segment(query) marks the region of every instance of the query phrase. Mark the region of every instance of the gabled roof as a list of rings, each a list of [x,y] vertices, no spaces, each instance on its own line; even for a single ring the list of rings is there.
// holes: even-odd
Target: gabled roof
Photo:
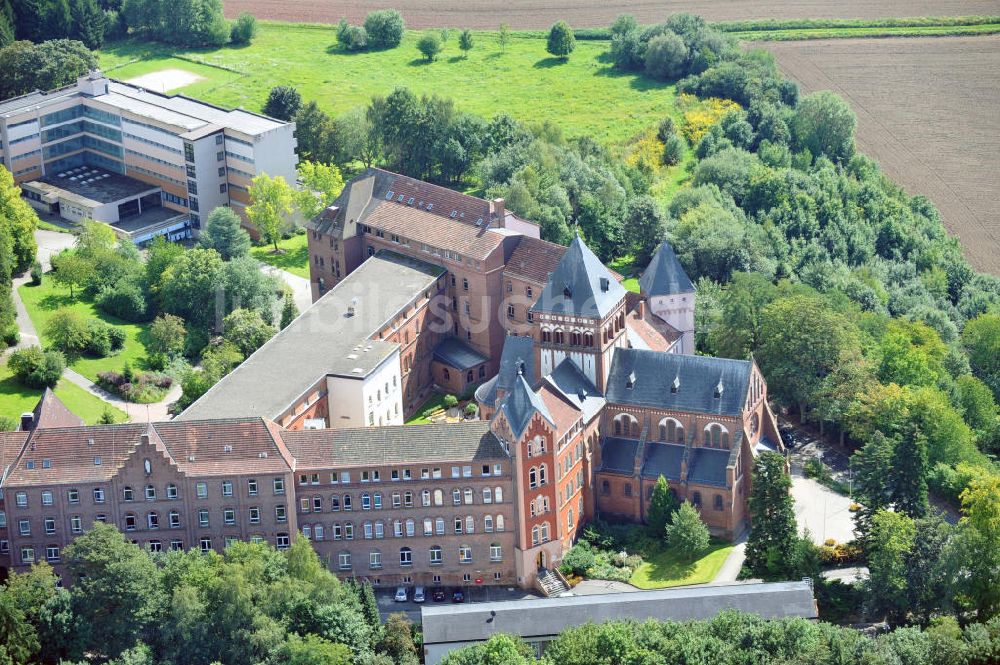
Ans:
[[[500,360],[498,374],[477,388],[475,395],[477,401],[496,407],[497,391],[509,393],[517,379],[519,372],[523,373],[529,385],[534,385],[537,380],[534,359],[534,338],[523,336],[506,336]]]
[[[548,421],[553,428],[557,427],[556,422],[542,399],[527,383],[523,375],[519,375],[510,392],[505,398],[500,408],[505,414],[514,436],[519,438],[524,432],[535,413],[539,414]]]
[[[616,348],[607,380],[606,397],[609,403],[738,417],[741,413],[745,404],[752,362],[747,361],[659,352],[637,349]],[[672,391],[675,378],[678,382],[677,391]],[[722,389],[718,397],[714,396],[720,384]]]
[[[78,416],[72,413],[54,393],[50,388],[45,388],[42,396],[33,411],[34,417],[34,428],[69,427],[84,425],[84,421]]]
[[[441,423],[421,425],[315,430],[300,430],[283,432],[282,437],[290,452],[295,457],[297,470],[400,463],[433,462],[454,462],[504,458],[507,454],[485,420],[456,423]]]
[[[510,274],[529,281],[544,285],[547,281],[551,273],[555,270],[566,251],[567,247],[529,236],[522,236],[517,246],[506,263],[505,273]]]
[[[626,292],[622,286],[586,245],[580,237],[576,236],[550,276],[538,300],[532,308],[532,312],[540,312],[603,319],[625,298]]]
[[[693,293],[695,288],[676,256],[672,248],[668,242],[664,241],[655,254],[639,280],[641,293],[646,296],[658,296],[685,293]]]
[[[578,410],[582,413],[584,422],[588,422],[599,413],[606,401],[595,386],[583,373],[572,359],[565,357],[545,379],[548,384],[557,391]]]

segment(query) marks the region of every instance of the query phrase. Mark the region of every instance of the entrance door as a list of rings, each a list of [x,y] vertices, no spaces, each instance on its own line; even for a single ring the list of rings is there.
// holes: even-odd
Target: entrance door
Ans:
[[[545,551],[540,551],[536,558],[537,567],[540,569],[545,569]]]

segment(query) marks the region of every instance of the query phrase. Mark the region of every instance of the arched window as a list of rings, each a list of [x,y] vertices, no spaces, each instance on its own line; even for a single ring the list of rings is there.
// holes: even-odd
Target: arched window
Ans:
[[[729,434],[727,429],[718,423],[713,423],[705,427],[705,438],[707,443],[713,447],[721,447],[728,448],[729,442]]]
[[[443,505],[443,493],[441,489],[435,489],[433,494],[434,498],[434,505],[439,506]]]
[[[151,501],[156,500],[156,490],[154,486],[150,484],[145,487],[145,496],[146,500]]]
[[[343,510],[348,511],[352,510],[352,502],[351,495],[345,494],[343,497]]]
[[[536,488],[538,485],[538,479],[537,470],[535,467],[531,467],[528,474],[529,480],[529,488]]]
[[[463,533],[463,519],[460,517],[454,517],[454,531],[457,535]]]
[[[672,418],[665,418],[659,423],[660,439],[662,441],[676,443],[684,443],[684,430],[680,422]]]
[[[572,508],[569,508],[567,515],[567,529],[574,529],[574,512]]]
[[[610,485],[609,481],[605,480],[603,480],[601,486],[601,490],[603,494],[609,494],[610,492]]]
[[[539,472],[538,477],[539,485],[544,485],[547,481],[547,464],[541,464],[539,468]]]
[[[133,489],[129,486],[125,486],[122,491],[123,493],[123,501],[130,502],[134,500],[134,493]]]
[[[421,492],[421,498],[422,506],[426,507],[431,505],[431,491],[426,489]]]
[[[495,523],[497,532],[503,532],[505,527],[504,522],[504,515],[497,515]]]
[[[492,489],[488,487],[482,489],[483,503],[486,504],[491,504],[493,499]]]
[[[340,498],[337,496],[331,496],[331,511],[340,511]]]
[[[413,537],[415,534],[415,521],[411,518],[406,520],[405,524],[406,532],[406,537]]]
[[[540,532],[541,542],[549,542],[549,523],[545,521],[540,528]]]
[[[501,487],[496,487],[494,490],[494,499],[495,503],[502,503],[503,499],[503,492]]]
[[[538,545],[540,541],[540,529],[538,525],[532,526],[531,535],[532,545]]]
[[[461,505],[461,492],[458,488],[454,488],[452,493],[453,495],[453,501],[454,505]]]
[[[722,511],[724,509],[723,498],[721,494],[715,494],[713,503],[714,507],[714,510],[718,511]]]
[[[464,503],[470,506],[473,502],[473,492],[472,488],[464,488]]]
[[[751,418],[750,427],[750,432],[751,436],[755,435],[759,429],[760,424],[760,420],[758,414],[754,413]]]
[[[637,420],[629,414],[619,414],[614,420],[614,432],[616,436],[638,437],[639,433],[639,425]]]
[[[408,547],[401,548],[399,553],[400,559],[400,565],[404,567],[412,566],[412,550]]]
[[[168,483],[166,487],[167,499],[178,499],[178,494],[177,485],[173,483]]]
[[[466,533],[474,533],[475,529],[475,521],[473,516],[467,516],[465,522],[465,527]]]
[[[435,535],[443,535],[445,530],[445,522],[443,518],[439,517],[435,519]]]
[[[320,541],[324,540],[324,526],[321,524],[316,524],[314,527],[314,538],[316,541]]]
[[[493,517],[490,515],[486,515],[484,518],[484,531],[488,533],[493,532]]]

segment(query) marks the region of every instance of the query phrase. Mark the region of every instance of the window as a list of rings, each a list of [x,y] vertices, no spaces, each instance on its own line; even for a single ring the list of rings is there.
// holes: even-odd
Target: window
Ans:
[[[123,497],[123,501],[130,502],[134,500],[134,493],[133,489],[129,486],[125,486],[122,491]]]
[[[421,504],[423,507],[427,507],[431,505],[431,495],[430,490],[423,490],[421,493]]]
[[[531,467],[528,474],[529,480],[529,488],[533,489],[538,487],[538,481],[537,470],[535,467]]]
[[[715,494],[713,502],[714,510],[718,511],[722,511],[724,508],[723,497],[719,494]]]
[[[199,542],[201,554],[207,554],[212,548],[212,542],[211,538],[207,537],[202,537]]]
[[[30,547],[21,547],[21,560],[23,564],[32,564],[35,560],[34,549]]]
[[[702,501],[700,492],[694,491],[692,499],[692,503],[696,508],[700,508]]]
[[[180,514],[176,511],[170,511],[168,515],[168,522],[170,528],[180,528]]]
[[[71,531],[73,534],[77,534],[82,533],[82,520],[80,516],[72,516],[70,519]]]
[[[234,525],[236,521],[235,516],[235,509],[228,508],[224,510],[224,523],[227,525]]]
[[[475,519],[471,516],[467,516],[465,522],[465,527],[466,533],[474,533],[475,529]]]
[[[574,513],[572,507],[568,511],[567,522],[567,526],[570,530],[574,528]]]
[[[717,423],[713,423],[705,428],[705,440],[707,444],[713,447],[722,447],[727,448],[729,445],[729,433],[723,426]]]
[[[276,537],[276,548],[279,550],[285,550],[289,548],[290,542],[289,535],[286,533],[279,533]]]
[[[60,552],[59,547],[55,546],[48,546],[46,549],[46,559],[51,562],[55,562],[59,561],[60,557]]]
[[[103,488],[95,488],[93,491],[93,495],[94,503],[99,504],[103,504],[105,500],[105,496]]]
[[[136,516],[132,513],[126,513],[124,517],[124,525],[126,531],[135,531],[137,523]]]
[[[45,535],[55,535],[55,519],[46,517],[43,521]]]
[[[373,495],[374,503],[374,508],[379,511],[382,507],[382,497],[381,493],[376,493]]]
[[[435,489],[433,494],[434,500],[434,505],[439,506],[443,505],[443,491],[440,489]]]
[[[166,495],[168,499],[174,500],[178,498],[178,490],[176,484],[172,483],[169,483],[166,488]]]
[[[281,522],[286,522],[287,518],[287,513],[285,504],[280,504],[275,506],[275,515],[276,521]]]
[[[374,526],[375,526],[375,538],[380,539],[384,538],[384,525],[381,521],[377,521]]]
[[[633,496],[632,495],[632,487],[631,483],[624,483],[623,486],[623,492],[624,496],[629,497]]]
[[[464,493],[464,501],[466,505],[471,505],[473,502],[473,490],[470,488],[465,488]]]
[[[303,537],[307,539],[307,540],[311,539],[312,530],[310,525],[302,525],[301,530]]]
[[[372,569],[381,569],[382,565],[381,552],[377,551],[371,551],[370,554],[370,560],[369,567]]]
[[[500,543],[492,543],[490,546],[490,562],[498,562],[502,560],[502,549]]]
[[[174,539],[170,541],[170,551],[178,551],[183,550],[183,541],[178,539]]]
[[[338,561],[339,569],[344,570],[349,570],[351,567],[351,554],[348,552],[343,552],[338,555]]]
[[[454,488],[452,493],[453,495],[453,501],[454,505],[461,505],[461,492],[458,488]]]
[[[67,498],[70,504],[79,504],[79,491],[76,489],[71,489],[67,491]]]
[[[46,490],[41,493],[42,505],[49,506],[53,505],[53,492]]]
[[[283,495],[285,491],[284,486],[284,478],[278,477],[273,479],[273,491],[274,495]]]
[[[225,497],[231,497],[233,494],[233,486],[231,481],[222,481],[222,495]]]
[[[504,517],[503,515],[496,515],[496,532],[503,532],[505,528]]]
[[[547,521],[541,525],[540,531],[541,535],[541,542],[549,542],[549,525]]]
[[[344,536],[346,540],[353,540],[353,523],[348,522],[344,524]]]
[[[408,491],[404,493],[404,506],[408,508],[413,507],[413,492]]]
[[[361,493],[361,506],[362,510],[371,510],[371,497],[369,493]]]
[[[472,563],[472,552],[470,547],[466,545],[461,545],[459,548],[459,563]]]
[[[405,523],[406,531],[406,537],[413,537],[415,534],[415,523],[413,519],[407,519]]]
[[[493,532],[493,517],[490,515],[486,515],[484,518],[484,531],[488,533]]]
[[[312,503],[312,510],[315,512],[322,512],[322,497],[318,496],[313,496]]]
[[[246,482],[248,482],[248,496],[256,496],[258,491],[258,485],[256,479],[250,479]]]
[[[432,546],[429,550],[429,561],[430,565],[441,565],[443,560],[442,554],[443,554],[442,548],[438,546]]]
[[[344,511],[352,511],[352,502],[351,495],[345,494],[343,498],[342,506]]]
[[[200,509],[198,512],[199,526],[204,528],[209,526],[209,511],[206,509]]]
[[[410,548],[406,547],[400,549],[400,565],[404,567],[412,566],[412,552]]]
[[[147,501],[152,501],[156,500],[156,491],[154,485],[147,485],[145,488],[145,497]]]
[[[454,520],[454,531],[457,535],[463,533],[463,521],[461,517],[456,517]]]
[[[154,512],[147,513],[147,525],[149,529],[159,529],[158,513]]]
[[[207,483],[203,482],[198,482],[196,485],[196,496],[199,498],[206,498],[208,495]]]
[[[363,539],[371,539],[373,536],[373,526],[371,522],[363,522]]]

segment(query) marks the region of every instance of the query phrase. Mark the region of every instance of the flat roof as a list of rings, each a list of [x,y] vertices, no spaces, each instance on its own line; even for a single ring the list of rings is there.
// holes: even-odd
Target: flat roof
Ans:
[[[765,618],[800,617],[810,619],[819,618],[811,584],[805,581],[771,583],[739,583],[723,585],[711,585],[647,591],[454,605],[420,607],[424,644],[460,643],[482,641],[497,633],[513,634],[525,638],[552,636],[589,622],[600,623],[616,620],[644,621],[649,619],[682,621],[710,619],[723,610],[731,609],[752,613]]]
[[[425,293],[436,293],[435,283],[445,272],[442,268],[383,249],[367,260],[185,410],[177,419],[186,420],[250,416],[277,418],[308,390],[326,376],[331,375],[362,379],[399,348],[399,344],[369,339],[405,307]]]
[[[110,226],[131,235],[138,233],[150,227],[155,226],[175,217],[180,217],[188,215],[187,214],[161,206],[154,206],[156,207],[144,208],[142,213],[136,216],[132,216],[117,222],[109,223]]]
[[[80,166],[75,168],[46,175],[28,184],[41,184],[98,204],[108,204],[133,198],[162,189],[158,186],[97,167],[89,166]]]

